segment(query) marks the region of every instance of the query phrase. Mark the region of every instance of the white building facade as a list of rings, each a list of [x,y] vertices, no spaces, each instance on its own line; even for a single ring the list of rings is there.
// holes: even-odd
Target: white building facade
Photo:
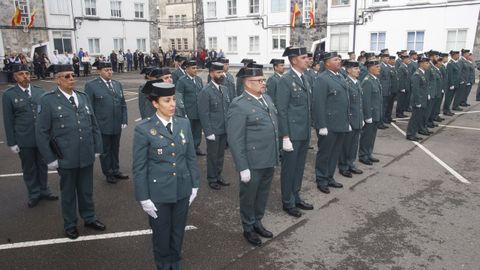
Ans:
[[[231,63],[239,64],[242,58],[251,58],[261,64],[268,64],[272,58],[281,58],[285,47],[289,45],[290,35],[290,0],[204,0],[203,3],[205,38],[206,49],[214,49],[218,52],[222,50]]]
[[[196,9],[194,0],[159,0],[160,6],[160,15],[161,27],[160,25],[161,33],[160,43],[164,51],[175,49],[180,52],[185,51],[193,51],[195,46],[196,32],[196,26],[194,23],[194,10]]]
[[[327,50],[336,51],[345,55],[349,51],[355,50],[357,54],[362,50],[377,52],[384,48],[388,48],[391,54],[402,49],[414,50],[422,52],[432,49],[447,52],[453,49],[459,49],[466,48],[473,49],[477,28],[480,6],[480,1],[476,0],[467,1],[423,0],[329,0],[328,7],[327,39],[326,44]],[[357,11],[355,15],[355,1],[357,5]],[[356,26],[354,26],[354,18],[356,14]]]
[[[101,55],[109,55],[112,50],[125,50],[129,49],[133,52],[138,49],[144,52],[150,52],[153,46],[159,43],[154,31],[157,31],[156,20],[157,14],[154,15],[155,19],[151,20],[151,12],[157,12],[155,1],[149,0],[47,0],[45,8],[46,19],[49,30],[49,46],[51,50],[56,49],[61,53],[65,51],[69,52],[78,52],[80,48],[94,56]]]

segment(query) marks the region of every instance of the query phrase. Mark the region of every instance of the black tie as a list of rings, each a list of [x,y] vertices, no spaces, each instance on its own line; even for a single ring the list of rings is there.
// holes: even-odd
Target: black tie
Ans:
[[[107,81],[108,86],[110,90],[111,90],[114,94],[115,92],[110,81]]]
[[[262,97],[261,96],[258,100],[263,106],[267,111],[269,110],[267,105]]]
[[[301,78],[303,85],[306,87],[305,79],[303,73],[300,78]]]
[[[167,123],[166,127],[170,134],[173,134],[173,132],[171,128],[171,123]]]
[[[30,97],[29,90],[30,89],[27,89],[24,91],[27,95],[28,96]]]
[[[71,103],[75,110],[77,110],[77,107],[73,96],[72,95],[69,99],[70,103]]]

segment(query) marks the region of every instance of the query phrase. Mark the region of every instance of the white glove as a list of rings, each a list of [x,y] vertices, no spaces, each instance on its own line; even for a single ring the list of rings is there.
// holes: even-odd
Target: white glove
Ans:
[[[326,128],[321,128],[319,131],[319,135],[322,136],[327,136],[328,134],[328,129]]]
[[[431,98],[431,96],[429,95],[427,95],[428,100],[432,99]]]
[[[363,120],[362,123],[361,127],[362,129],[365,124],[365,122]]]
[[[472,84],[470,83],[465,84],[468,86],[469,86]]]
[[[406,91],[406,89],[401,89],[400,92],[405,93]]]
[[[95,158],[97,158],[102,154],[99,153],[95,153]]]
[[[13,145],[15,146],[11,146],[10,149],[11,150],[13,154],[18,154],[20,151],[20,147],[19,149],[18,145]]]
[[[352,128],[350,124],[349,125],[349,131],[352,131]]]
[[[206,139],[211,141],[215,141],[215,136],[216,135],[212,134],[208,136],[207,135]]]
[[[466,82],[462,81],[461,80],[460,84],[464,84]]]
[[[245,183],[248,183],[249,182],[251,178],[251,174],[249,169],[247,169],[240,172],[240,180]]]
[[[372,122],[373,124],[373,119],[371,118],[367,119],[366,118],[365,123],[371,124]]]
[[[127,126],[127,124],[122,124],[121,127],[121,129],[125,129]]]
[[[418,108],[421,108],[421,104],[419,104],[415,106]]]
[[[140,201],[142,207],[145,212],[150,216],[155,219],[158,217],[156,213],[157,209],[154,204],[149,198],[148,200]]]
[[[445,93],[443,89],[442,89],[441,93],[443,93],[441,94]]]
[[[190,206],[192,202],[193,202],[197,195],[198,189],[199,188],[192,188],[192,192],[189,199],[189,204]]]
[[[450,86],[449,90],[450,88],[450,90],[454,90],[454,86]]]
[[[53,170],[57,169],[58,167],[58,160],[56,160],[52,162],[47,165],[48,169]]]
[[[293,147],[293,146],[289,138],[290,137],[284,137],[283,140],[282,149],[287,152],[290,152],[294,150]]]

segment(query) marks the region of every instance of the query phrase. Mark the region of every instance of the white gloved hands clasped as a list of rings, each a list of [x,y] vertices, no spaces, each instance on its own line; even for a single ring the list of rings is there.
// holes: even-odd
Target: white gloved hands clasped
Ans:
[[[421,104],[419,104],[415,106],[418,108],[421,108]]]
[[[431,98],[431,96],[429,95],[427,95],[428,100],[432,99]]]
[[[121,127],[121,129],[125,129],[127,126],[127,124],[122,124]]]
[[[350,124],[349,123],[348,131],[352,131],[352,128]]]
[[[285,150],[283,151],[290,152],[294,150],[293,147],[292,143],[289,138],[290,137],[285,137],[283,138],[282,149]]]
[[[371,118],[367,119],[366,118],[365,123],[371,124],[372,122],[373,124],[373,119]]]
[[[48,169],[53,170],[57,169],[58,167],[58,160],[56,160],[48,164],[47,165]]]
[[[157,209],[154,204],[149,198],[148,200],[146,200],[140,201],[142,208],[148,215],[155,219],[158,217],[156,213]]]
[[[206,139],[211,141],[215,141],[215,139],[216,139],[214,134],[212,134],[208,136],[207,135]]]
[[[322,136],[327,136],[328,134],[328,129],[326,128],[323,128],[319,129],[319,135]]]
[[[102,154],[99,153],[95,153],[95,158],[97,158]]]
[[[189,205],[191,205],[191,204],[194,200],[196,197],[198,192],[198,188],[192,188],[192,192],[189,199]]]
[[[11,150],[13,154],[18,154],[20,151],[20,147],[19,149],[18,145],[13,145],[15,146],[11,146],[10,149]]]
[[[401,89],[400,92],[405,93],[406,93],[406,89]]]
[[[449,88],[450,90],[454,90],[455,87],[454,86],[450,86]]]
[[[247,169],[240,172],[240,180],[245,183],[248,183],[250,181],[251,177],[251,173],[249,169]]]

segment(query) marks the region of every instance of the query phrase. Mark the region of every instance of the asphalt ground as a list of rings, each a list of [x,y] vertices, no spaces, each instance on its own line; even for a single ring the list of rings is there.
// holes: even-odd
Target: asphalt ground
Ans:
[[[315,205],[314,211],[305,211],[299,220],[286,215],[281,208],[279,172],[281,168],[276,169],[264,223],[276,236],[261,247],[254,248],[243,239],[239,213],[239,182],[231,155],[227,150],[223,175],[232,185],[219,191],[210,190],[206,182],[206,158],[200,156],[198,161],[202,179],[198,197],[191,206],[183,251],[183,269],[443,269],[480,269],[480,165],[478,161],[480,150],[480,104],[474,101],[475,84],[469,101],[472,105],[467,112],[446,118],[430,137],[421,142],[421,146],[406,140],[404,135],[392,125],[386,130],[379,130],[374,153],[380,162],[371,167],[356,163],[365,172],[350,179],[337,175],[336,180],[344,184],[344,189],[335,189],[328,195],[319,192],[314,182],[314,167],[316,148],[308,153],[302,192],[303,199]],[[0,133],[0,244],[0,269],[154,269],[151,239],[146,215],[134,199],[132,179],[121,181],[114,185],[106,183],[97,160],[94,170],[94,198],[98,218],[107,225],[107,231],[100,233],[84,228],[81,219],[78,225],[81,237],[74,241],[64,238],[60,202],[41,201],[33,210],[27,207],[26,188],[20,175],[10,175],[21,173],[20,161],[6,146],[4,131]],[[123,83],[128,106],[129,125],[122,133],[120,156],[120,169],[131,176],[133,130],[138,117],[137,88],[143,81],[142,75],[136,73],[114,74],[114,78]],[[59,193],[59,177],[54,171],[48,178],[52,192]],[[49,80],[32,82],[49,90],[56,85]],[[400,121],[395,124],[401,130],[406,130],[407,121]],[[78,88],[83,88],[86,78],[78,78]],[[312,133],[311,145],[316,145],[316,136]],[[2,93],[9,85],[0,85]],[[206,73],[201,71],[201,76],[205,79]],[[3,130],[3,116],[0,125]]]

